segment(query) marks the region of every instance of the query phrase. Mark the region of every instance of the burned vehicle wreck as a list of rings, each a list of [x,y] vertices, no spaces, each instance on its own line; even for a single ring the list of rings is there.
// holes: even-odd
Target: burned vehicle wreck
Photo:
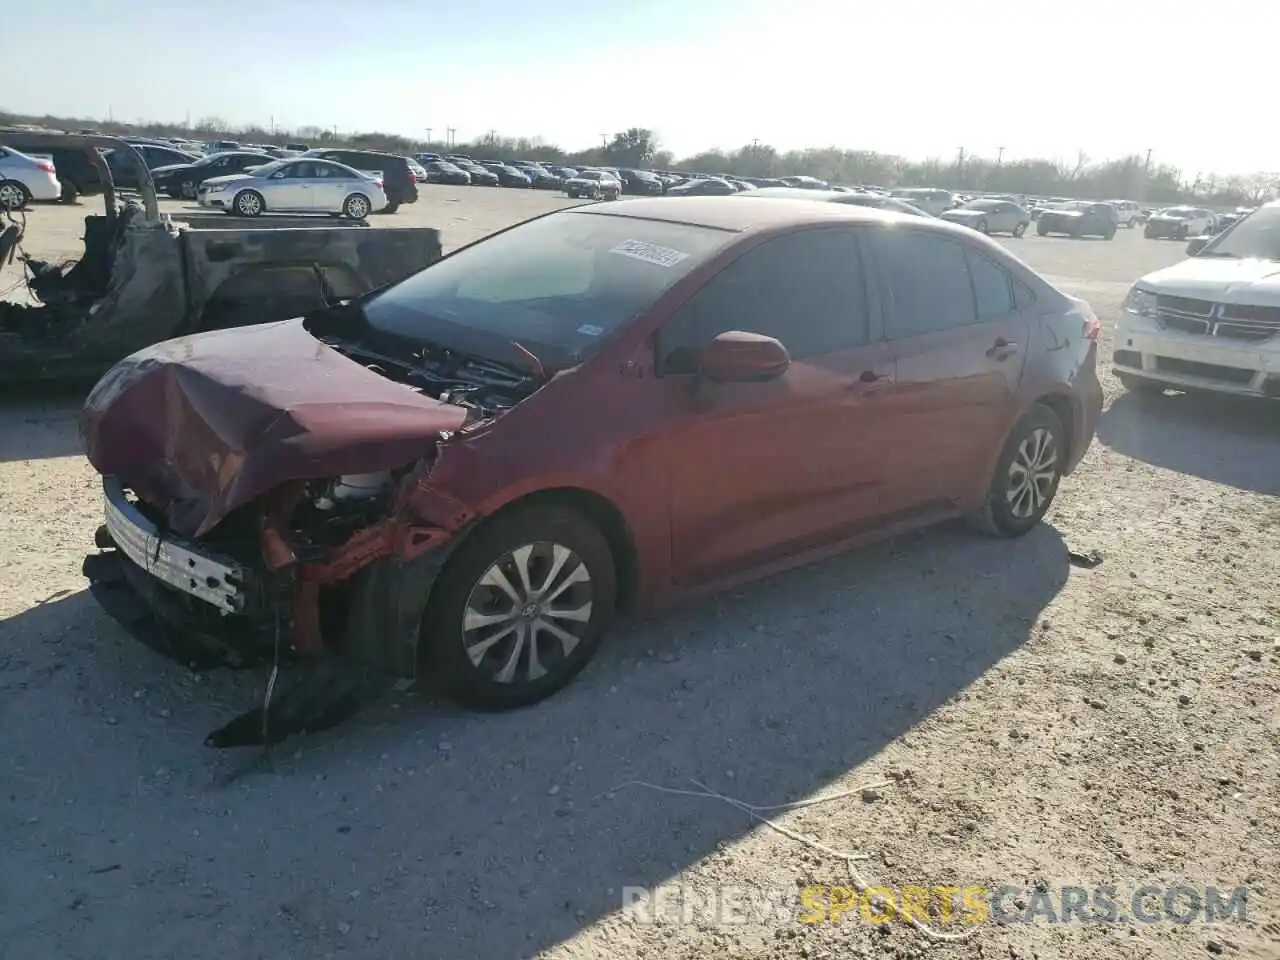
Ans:
[[[9,274],[15,268],[25,273],[28,296],[24,302],[0,301],[0,373],[7,382],[98,375],[117,361],[143,347],[184,334],[295,317],[322,304],[354,296],[401,280],[441,257],[440,231],[428,228],[373,229],[364,222],[344,222],[301,217],[261,218],[250,228],[227,222],[226,216],[184,211],[175,216],[161,215],[147,165],[138,159],[138,191],[126,195],[115,188],[103,150],[136,152],[134,146],[115,138],[84,135],[40,134],[60,151],[81,150],[98,171],[103,188],[105,212],[85,217],[84,250],[79,258],[51,263],[21,253],[26,221],[15,217],[6,232],[8,255],[0,259],[0,280],[22,280]]]

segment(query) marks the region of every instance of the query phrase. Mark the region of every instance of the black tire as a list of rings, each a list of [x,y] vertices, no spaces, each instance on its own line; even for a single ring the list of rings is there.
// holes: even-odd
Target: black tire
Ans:
[[[399,201],[391,201],[379,212],[383,214],[393,214],[398,211],[401,204]]]
[[[1028,223],[1018,223],[1012,232],[1012,236],[1015,238],[1020,238],[1024,236],[1028,227]]]
[[[987,235],[990,233],[989,225],[985,218],[981,218],[977,222],[975,226],[978,232]]]
[[[256,218],[266,211],[265,201],[261,194],[254,190],[243,190],[235,195],[231,207],[236,215],[251,218]]]
[[[998,460],[982,507],[972,519],[973,524],[989,535],[1005,538],[1021,537],[1038,525],[1051,505],[1061,479],[1066,449],[1065,429],[1058,415],[1047,406],[1035,404],[1013,429]],[[1037,438],[1042,432],[1052,439],[1052,481],[1030,484],[1044,499],[1037,504],[1030,489],[1027,494],[1031,499],[1029,513],[1015,512],[1014,504],[1020,502],[1010,488],[1014,483],[1015,461],[1033,458],[1037,450]]]
[[[1181,226],[1177,229],[1175,238],[1179,241],[1187,241],[1189,233],[1187,226]]]
[[[608,543],[596,526],[575,510],[554,506],[529,506],[495,518],[465,540],[450,559],[432,591],[422,624],[421,645],[448,693],[465,704],[484,709],[512,709],[540,701],[567,685],[586,665],[600,645],[604,629],[613,615],[616,592],[616,569]],[[491,601],[496,616],[518,608],[498,590],[481,582],[493,566],[501,563],[514,565],[514,555],[530,544],[536,546],[526,565],[530,581],[536,583],[540,571],[545,573],[552,544],[567,548],[589,575],[586,583],[575,583],[556,598],[581,610],[589,604],[588,620],[556,619],[556,627],[576,630],[577,642],[566,656],[553,636],[541,630],[535,632],[538,660],[545,674],[530,680],[529,643],[521,642],[522,652],[516,653],[517,639],[510,633],[485,648],[477,665],[468,651],[464,626],[468,609],[484,617]],[[514,569],[504,573],[520,595],[527,612],[534,604],[520,588],[521,581]],[[497,679],[515,653],[515,673],[524,679]],[[552,582],[558,583],[578,569],[570,558]],[[491,626],[538,622],[527,613]],[[492,638],[479,636],[479,626],[473,648]]]
[[[25,185],[15,180],[1,180],[0,185],[0,209],[13,210],[25,209],[31,203],[31,194]]]
[[[60,203],[71,204],[77,203],[82,192],[74,181],[67,179],[61,180],[61,191],[59,199]]]
[[[1150,229],[1144,229],[1144,239],[1154,239],[1154,232]]]
[[[193,181],[185,180],[179,184],[177,191],[178,198],[185,200],[193,200],[197,199],[198,187]]]
[[[1037,235],[1043,237],[1048,235],[1049,231],[1041,225],[1037,225]]]
[[[1110,225],[1103,234],[1103,238],[1108,241],[1113,240],[1117,232],[1116,227]]]
[[[365,195],[357,193],[349,196],[345,199],[342,208],[342,213],[345,218],[356,220],[362,220],[366,218],[372,209],[371,201]]]

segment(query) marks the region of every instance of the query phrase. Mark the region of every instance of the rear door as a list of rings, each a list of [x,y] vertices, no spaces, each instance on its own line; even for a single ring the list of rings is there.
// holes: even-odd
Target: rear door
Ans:
[[[678,585],[691,586],[753,569],[875,527],[881,513],[882,456],[893,427],[881,418],[880,392],[892,381],[892,369],[863,267],[858,230],[816,228],[772,238],[747,251],[712,279],[659,331],[657,365],[673,425],[662,437],[668,470],[673,575]],[[734,329],[778,338],[791,354],[792,365],[781,377],[765,382],[712,384],[696,376],[696,355],[717,335]]]
[[[968,490],[1002,438],[1014,410],[1032,322],[1029,308],[1019,306],[1013,276],[975,245],[935,231],[898,229],[870,231],[870,245],[884,305],[886,334],[896,370],[895,380],[882,398],[885,414],[897,428],[887,465],[886,495],[892,514],[904,516],[944,509]]]

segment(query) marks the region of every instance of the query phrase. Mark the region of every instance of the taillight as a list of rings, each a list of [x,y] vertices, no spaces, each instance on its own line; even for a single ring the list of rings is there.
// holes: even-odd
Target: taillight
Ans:
[[[1096,341],[1100,334],[1101,326],[1099,319],[1092,312],[1085,315],[1083,330],[1084,339]]]
[[[50,174],[55,174],[55,169],[53,163],[46,161],[41,161],[37,163],[39,169]]]
[[[379,189],[383,188],[384,184],[383,180],[379,179],[374,181],[374,183]]]

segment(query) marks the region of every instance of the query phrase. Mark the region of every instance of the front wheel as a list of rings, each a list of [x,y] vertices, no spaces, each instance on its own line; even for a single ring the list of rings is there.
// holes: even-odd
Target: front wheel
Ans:
[[[364,220],[371,211],[371,204],[368,198],[360,194],[353,194],[344,201],[342,212],[346,218],[356,220]]]
[[[1115,226],[1109,226],[1103,234],[1103,238],[1108,241],[1113,240],[1117,231]]]
[[[25,185],[15,180],[2,180],[0,184],[0,210],[20,210],[26,207],[30,201],[31,195]]]
[[[1047,236],[1049,232],[1047,228],[1037,225],[1037,234],[1042,237]]]
[[[238,215],[251,218],[260,216],[265,211],[265,204],[262,195],[252,190],[246,190],[237,194],[233,201],[233,208]]]
[[[532,506],[495,519],[461,544],[434,587],[422,625],[422,642],[450,693],[461,701],[485,709],[509,709],[538,702],[564,687],[582,670],[600,645],[605,625],[613,613],[616,590],[615,566],[608,542],[595,525],[574,510],[551,506]]]
[[[179,198],[185,200],[193,200],[197,199],[198,187],[193,181],[185,180],[179,185]]]
[[[978,232],[985,234],[989,234],[990,231],[988,222],[984,219],[979,219],[975,225]]]
[[[1028,227],[1028,223],[1018,223],[1012,231],[1012,236],[1015,238],[1019,238],[1023,237]]]
[[[1065,431],[1059,416],[1048,407],[1037,404],[1015,426],[1000,456],[982,508],[973,519],[977,527],[992,535],[1007,538],[1025,535],[1040,522],[1051,504],[1062,476],[1066,452]]]

